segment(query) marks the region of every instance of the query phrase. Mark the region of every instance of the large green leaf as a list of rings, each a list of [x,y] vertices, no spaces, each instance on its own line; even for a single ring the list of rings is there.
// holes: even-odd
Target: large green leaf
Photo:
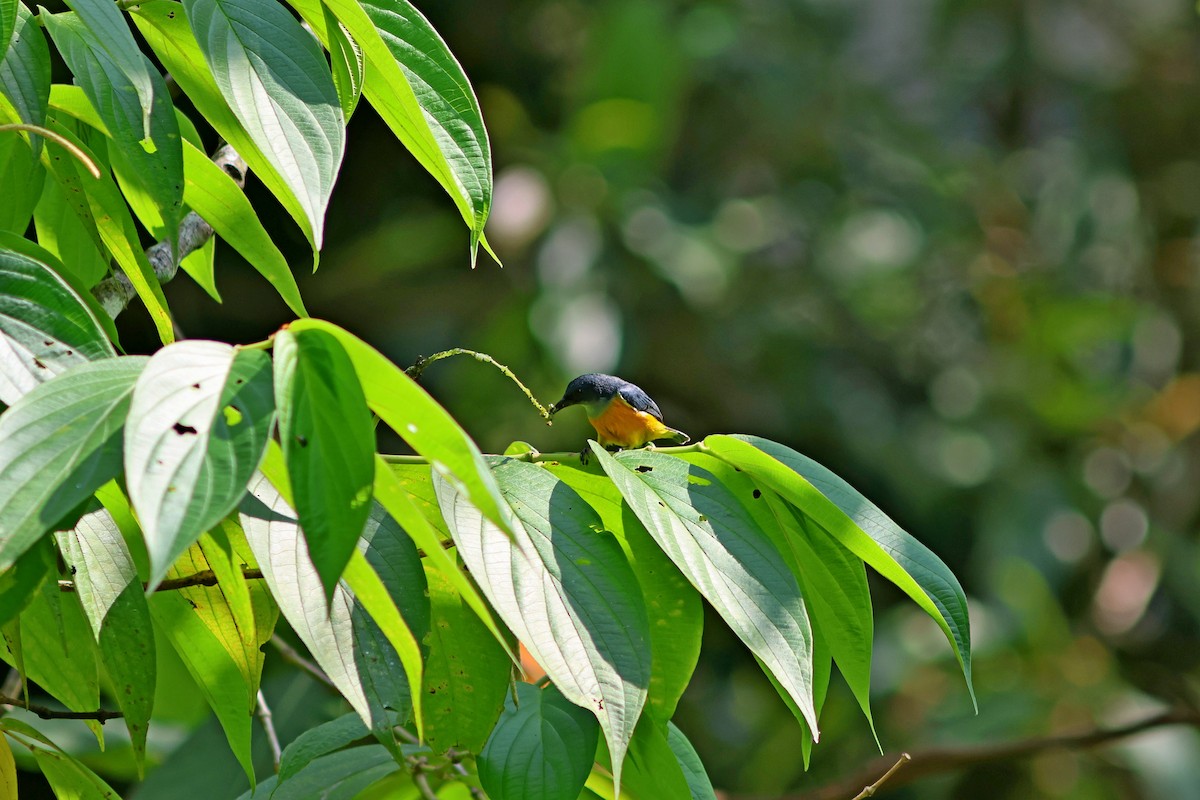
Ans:
[[[267,583],[282,612],[310,653],[365,723],[381,738],[390,739],[394,714],[405,718],[410,711],[412,675],[406,680],[406,670],[397,651],[343,582],[335,588],[331,602],[326,599],[320,578],[308,554],[308,546],[291,507],[266,477],[256,476],[249,486],[251,495],[239,510],[242,528]],[[423,636],[429,620],[428,601],[424,596],[424,579],[414,545],[377,504],[372,511],[364,538],[368,561],[372,562],[411,628]],[[415,675],[419,694],[420,670]]]
[[[281,755],[278,782],[283,783],[302,770],[310,763],[320,757],[347,747],[357,741],[366,737],[369,733],[358,714],[352,712],[305,731],[285,747]]]
[[[148,724],[153,707],[156,677],[155,646],[149,611],[136,569],[121,533],[108,511],[99,508],[84,515],[72,530],[58,534],[57,538],[64,558],[71,571],[75,589],[99,648],[102,664],[113,686],[114,694],[128,728],[135,757],[140,768],[144,760]]]
[[[241,795],[237,800],[258,800],[263,797],[272,800],[351,800],[376,781],[397,770],[397,766],[392,754],[381,745],[370,745],[338,751],[316,758],[297,773],[286,780],[278,776],[270,776],[256,788]]]
[[[184,196],[185,203],[206,221],[221,239],[227,242],[273,285],[292,311],[301,316],[307,316],[295,279],[284,256],[269,236],[256,212],[243,192],[225,171],[191,143],[184,142],[185,183]]]
[[[56,565],[56,552],[50,538],[43,538],[19,557],[10,568],[0,571],[0,627],[10,622],[25,608]]]
[[[451,196],[470,230],[472,260],[490,209],[492,184],[489,142],[475,96],[459,64],[429,22],[406,1],[361,3],[355,0],[291,0],[306,22],[330,45],[324,10],[328,8],[362,50],[364,62],[364,91],[372,105],[404,145]]]
[[[87,225],[91,219],[103,244],[117,262],[150,313],[161,340],[166,345],[174,340],[174,331],[161,286],[145,254],[131,213],[112,177],[102,169],[99,178],[92,177],[74,155],[52,140],[43,150],[42,160],[56,179],[68,193],[81,190],[80,204],[81,220]],[[47,122],[49,127],[87,156],[94,163],[98,163],[95,155],[66,126],[52,119]]]
[[[286,329],[275,335],[274,364],[279,410],[279,434],[300,526],[305,533],[312,562],[321,576],[326,595],[331,596],[361,534],[371,507],[374,472],[374,424],[352,363],[337,338],[322,330],[293,331]]]
[[[113,356],[115,352],[97,318],[70,285],[46,264],[26,254],[0,248],[0,401],[12,406],[23,395],[45,381],[77,365]]]
[[[486,627],[445,576],[437,569],[426,567],[432,617],[427,640],[429,652],[423,682],[425,725],[425,739],[436,752],[443,752],[451,748],[476,753],[481,750],[504,705],[504,698],[509,685],[509,658],[503,647],[491,638]]]
[[[0,0],[0,61],[6,54],[16,27],[18,10],[20,3],[16,0]]]
[[[245,492],[246,484],[263,457],[275,415],[270,359],[260,350],[240,350],[216,341],[188,340],[163,348],[152,357],[136,386],[125,433],[125,466],[127,487],[144,532],[151,563],[150,585],[156,586],[172,562],[205,531],[235,508]]]
[[[123,357],[84,364],[53,381],[37,387],[0,416],[0,569],[7,568],[27,549],[106,482],[120,473],[122,460],[122,431],[135,381],[148,361],[142,357]]]
[[[779,682],[801,710],[814,732],[817,728],[812,693],[812,629],[798,583],[770,539],[733,495],[708,472],[674,457],[651,451],[625,451],[614,458],[592,441],[591,445],[603,468],[661,548]]]
[[[342,328],[322,320],[305,319],[290,323],[289,330],[296,333],[308,330],[324,330],[338,338],[353,362],[370,408],[418,453],[428,459],[435,473],[448,481],[490,520],[507,532],[510,522],[511,512],[501,497],[496,481],[478,448],[453,418],[413,380],[371,346]]]
[[[44,582],[19,617],[24,675],[72,711],[93,711],[99,706],[99,683],[96,650],[88,624],[78,599],[74,594],[61,592],[55,580]],[[5,659],[14,664],[10,656]]]
[[[0,102],[0,122],[21,122],[41,126],[45,122],[51,83],[51,57],[45,38],[31,12],[22,4],[18,2],[15,29],[7,50],[0,62],[0,93],[8,102]],[[35,154],[40,152],[42,137],[32,137]],[[2,113],[5,106],[10,106],[17,119],[8,119],[9,113]]]
[[[679,761],[669,744],[665,723],[660,723],[649,717],[645,717],[639,722],[624,763],[625,786],[636,800],[689,800],[691,794],[686,777]],[[598,763],[611,769],[611,755],[601,746],[597,759]]]
[[[125,78],[122,82],[113,81],[112,86],[121,92],[134,94],[141,111],[140,126],[143,134],[138,138],[151,140],[157,146],[160,142],[155,127],[163,123],[156,106],[163,101],[170,107],[169,97],[161,77],[141,52],[124,17],[116,4],[105,0],[65,0],[67,5],[78,15],[83,25],[112,67]],[[120,98],[110,96],[106,102],[111,103],[123,102]],[[97,106],[103,116],[104,111]]]
[[[74,800],[111,800],[118,795],[107,783],[84,764],[63,751],[35,748],[32,751],[35,760],[45,776],[56,797]]]
[[[576,800],[591,770],[599,733],[595,720],[584,710],[572,704],[553,685],[543,690],[525,683],[517,683],[494,730],[477,762],[480,781],[490,800]]]
[[[15,760],[6,736],[0,734],[0,796],[8,798],[18,798],[18,782]]]
[[[935,554],[905,531],[846,482],[820,464],[780,444],[756,437],[710,436],[704,442],[706,448],[777,492],[853,553],[910,596],[943,629],[960,664],[974,702],[971,670],[969,617],[965,595],[953,574]]]
[[[91,288],[106,276],[110,269],[109,256],[101,241],[88,207],[83,218],[68,199],[68,192],[58,181],[46,180],[34,211],[34,220],[38,243],[56,257],[66,271],[63,277],[83,287]],[[41,175],[46,175],[38,164]]]
[[[326,6],[323,6],[333,78],[342,107],[344,118],[349,121],[361,96],[365,65],[365,59],[361,48]]]
[[[582,467],[577,461],[543,466],[569,485],[598,512],[606,529],[614,534],[623,547],[640,585],[649,618],[652,665],[646,712],[662,723],[672,718],[679,700],[690,680],[699,657],[703,628],[703,607],[700,595],[662,551],[623,499],[619,491],[598,466]]]
[[[688,739],[673,723],[668,723],[668,744],[675,755],[682,769],[689,788],[692,800],[716,800],[716,795],[702,763],[698,755]]]
[[[614,536],[605,530],[598,515],[573,489],[540,466],[505,458],[495,460],[493,468],[503,494],[517,516],[510,541],[444,480],[437,483],[438,499],[463,561],[493,606],[566,697],[596,715],[614,758],[614,779],[619,787],[620,765],[646,699],[650,674],[649,624],[638,581]]]
[[[8,231],[22,235],[27,227],[41,196],[45,181],[45,173],[32,146],[24,137],[10,133],[0,135],[0,186],[6,187],[0,198],[0,231]]]
[[[154,53],[194,105],[199,113],[238,153],[257,177],[281,203],[312,243],[312,233],[304,208],[270,161],[257,146],[223,98],[189,25],[181,4],[172,0],[148,0],[132,8],[134,22]]]
[[[42,14],[41,18],[80,87],[98,114],[113,142],[110,152],[114,165],[134,187],[152,198],[164,223],[162,231],[151,230],[156,235],[174,239],[182,213],[183,191],[183,159],[180,131],[165,81],[138,49],[123,18],[112,3],[105,0],[71,0],[82,13]],[[97,3],[115,15],[117,24],[106,24],[104,33],[97,32],[82,15],[83,8],[95,8]],[[145,95],[130,77],[125,62],[143,65],[136,77],[147,81]],[[107,33],[108,27],[123,34]],[[118,62],[117,53],[125,56]],[[102,15],[108,21],[108,12]]]
[[[342,160],[345,134],[342,113],[330,70],[317,42],[281,4],[251,0],[184,0],[188,21],[224,99],[254,142],[275,168],[304,210],[309,235],[317,249],[321,248],[325,210]]]

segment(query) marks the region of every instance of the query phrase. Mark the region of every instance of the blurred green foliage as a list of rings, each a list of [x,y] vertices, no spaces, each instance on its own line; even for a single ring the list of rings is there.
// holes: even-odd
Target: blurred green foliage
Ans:
[[[402,364],[455,345],[490,352],[550,401],[581,371],[613,371],[649,390],[673,425],[691,433],[750,432],[786,442],[840,472],[949,562],[972,599],[980,708],[976,716],[934,625],[876,583],[875,718],[887,753],[939,744],[982,743],[1125,722],[1167,705],[1196,702],[1200,679],[1199,491],[1200,289],[1200,28],[1187,0],[453,0],[421,4],[474,80],[492,137],[498,181],[488,236],[505,263],[471,270],[459,214],[364,106],[356,112],[319,272],[301,280],[311,313],[346,325]],[[766,681],[713,616],[700,668],[677,717],[720,787],[738,793],[798,792],[859,768],[877,753],[846,687],[835,684],[810,775],[800,766],[800,731]],[[1171,728],[1092,752],[1052,753],[923,782],[895,793],[910,798],[1200,798],[1200,736]],[[465,359],[439,363],[422,380],[489,452],[522,438],[543,450],[578,449],[589,431],[581,416],[563,415],[552,429],[499,373]],[[223,247],[216,274],[227,305],[218,308],[182,280],[166,289],[185,334],[251,342],[290,318],[270,289]],[[280,213],[271,224],[303,265],[304,239]],[[257,208],[270,206],[266,192],[250,187]]]

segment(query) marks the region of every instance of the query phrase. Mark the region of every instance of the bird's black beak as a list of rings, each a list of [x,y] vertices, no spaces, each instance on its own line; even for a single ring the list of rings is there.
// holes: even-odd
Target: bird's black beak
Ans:
[[[549,414],[552,416],[567,407],[575,404],[567,401],[566,396],[556,403],[551,404],[548,410]]]

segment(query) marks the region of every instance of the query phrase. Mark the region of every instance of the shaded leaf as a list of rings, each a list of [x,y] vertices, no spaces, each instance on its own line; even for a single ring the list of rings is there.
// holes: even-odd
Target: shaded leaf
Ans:
[[[7,568],[31,545],[49,531],[98,488],[120,473],[122,460],[122,431],[135,381],[148,361],[142,357],[123,357],[84,364],[57,379],[34,389],[0,417],[0,568]]]
[[[95,647],[89,627],[79,602],[73,593],[61,593],[56,580],[44,581],[19,618],[24,675],[68,708],[75,711],[93,711],[99,707],[99,685]],[[10,651],[4,660],[15,663]]]
[[[379,744],[338,751],[315,759],[286,781],[278,776],[270,776],[255,789],[240,795],[239,800],[256,800],[268,797],[272,800],[311,800],[316,797],[325,800],[350,800],[372,784],[398,768],[391,753]]]
[[[18,795],[18,789],[16,765],[7,737],[0,733],[0,797],[16,799]]]
[[[28,604],[56,564],[54,547],[49,538],[43,538],[19,557],[11,567],[0,572],[0,627],[15,619]]]
[[[715,792],[698,755],[685,735],[673,723],[667,722],[668,744],[675,755],[683,772],[689,788],[692,800],[716,800]]]
[[[41,168],[38,158],[30,144],[24,137],[9,133],[0,135],[0,186],[5,186],[5,192],[0,197],[0,230],[23,234],[27,227],[41,196],[45,181],[45,171]]]
[[[503,712],[477,762],[480,781],[490,800],[575,800],[582,790],[591,768],[599,735],[597,723],[588,712],[572,704],[553,685],[542,690],[526,683],[518,683],[514,685],[515,698],[509,694]]]
[[[270,358],[260,350],[240,350],[216,341],[187,340],[162,349],[151,358],[134,391],[125,438],[126,485],[144,531],[151,562],[150,587],[156,586],[172,562],[205,531],[235,508],[245,492],[246,483],[262,459],[274,417]]]
[[[331,596],[362,532],[371,507],[374,472],[374,425],[354,367],[338,340],[327,332],[316,330],[295,332],[284,328],[275,337],[274,366],[279,405],[279,434],[300,526],[306,535],[310,557],[320,576],[327,596]]]
[[[455,490],[443,481],[436,483],[439,502],[464,562],[492,605],[568,699],[596,715],[614,758],[614,780],[620,785],[620,763],[646,700],[650,671],[649,625],[638,582],[615,538],[605,531],[597,514],[574,490],[538,465],[498,457],[493,468],[505,498],[515,513],[512,540],[506,538]]]
[[[33,15],[21,2],[16,3],[15,28],[7,51],[0,60],[0,93],[7,102],[0,102],[0,119],[5,122],[19,121],[40,126],[45,123],[51,84],[51,57],[45,38]],[[42,138],[34,135],[30,140],[36,155],[40,153]],[[6,105],[14,113],[6,113]]]
[[[369,735],[369,731],[357,714],[352,712],[304,731],[282,751],[278,781],[283,783],[321,756],[340,750]]]
[[[109,256],[101,241],[88,206],[85,214],[86,222],[68,200],[67,191],[58,181],[51,180],[45,183],[34,211],[34,220],[38,243],[52,253],[68,272],[61,277],[83,287],[91,288],[106,276],[110,270]]]
[[[281,4],[248,0],[184,0],[188,21],[222,96],[252,140],[275,168],[304,211],[309,236],[317,250],[321,247],[325,212],[344,150],[344,120],[329,68],[317,43]]]

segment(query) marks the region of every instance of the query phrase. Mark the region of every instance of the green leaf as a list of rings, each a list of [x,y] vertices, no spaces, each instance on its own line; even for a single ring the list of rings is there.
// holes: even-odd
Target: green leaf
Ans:
[[[251,0],[184,0],[188,21],[221,94],[249,136],[271,162],[304,211],[310,238],[318,250],[321,246],[325,213],[344,150],[344,120],[329,68],[317,43],[281,4]]]
[[[101,778],[81,762],[62,751],[34,748],[32,752],[35,760],[45,776],[56,797],[74,800],[111,800],[117,797],[116,792]]]
[[[782,685],[801,710],[813,730],[817,729],[812,696],[812,631],[799,585],[767,534],[759,528],[737,499],[707,471],[670,456],[652,451],[625,451],[614,458],[592,441],[591,446],[603,468],[660,547]]]
[[[433,471],[449,482],[489,519],[504,531],[509,531],[511,512],[501,497],[496,481],[478,448],[453,418],[415,382],[368,344],[338,326],[321,320],[303,319],[290,324],[289,330],[294,333],[310,330],[321,330],[333,334],[341,343],[353,362],[370,408],[418,453],[430,461]]]
[[[92,288],[108,274],[110,267],[108,254],[101,241],[85,199],[81,207],[86,210],[82,219],[78,208],[69,203],[67,190],[57,181],[52,180],[45,183],[34,212],[34,220],[38,243],[54,255],[69,271],[64,277],[83,287]],[[80,194],[72,191],[71,196],[80,197]],[[44,177],[46,170],[40,170]]]
[[[95,647],[89,627],[78,599],[71,593],[60,592],[57,581],[44,582],[20,616],[20,627],[25,676],[61,702],[72,711],[93,711],[99,706],[99,685]]]
[[[574,490],[538,465],[497,457],[493,468],[504,496],[516,514],[512,540],[506,538],[460,494],[442,480],[436,484],[439,502],[464,562],[495,609],[568,699],[596,715],[614,758],[614,782],[620,786],[620,764],[646,700],[650,674],[649,622],[636,578],[615,538],[603,528],[599,516]]]
[[[22,610],[26,607],[56,564],[56,554],[50,538],[43,538],[18,558],[13,565],[0,573],[0,627],[17,617]]]
[[[256,788],[243,794],[237,800],[259,800],[264,797],[273,800],[350,800],[372,784],[396,770],[397,765],[391,753],[381,745],[369,745],[334,752],[315,759],[286,781],[282,777],[272,775]]]
[[[8,102],[0,102],[0,122],[21,122],[40,126],[45,124],[51,84],[51,57],[46,41],[32,13],[22,4],[18,2],[15,29],[6,52],[0,62],[0,93]],[[35,154],[40,152],[41,136],[31,138]],[[12,114],[5,112],[4,106],[9,106],[17,119],[11,119]]]
[[[262,654],[257,648],[270,637],[270,620],[248,632],[239,628],[232,605],[222,585],[210,587],[191,587],[182,590],[154,592],[148,601],[155,628],[164,634],[186,667],[206,701],[214,711],[224,731],[231,750],[253,784],[254,774],[251,752],[252,723],[261,673]],[[167,577],[182,577],[211,567],[198,545],[193,545],[168,573]],[[254,641],[253,652],[249,652],[248,640]]]
[[[271,162],[257,146],[223,98],[189,25],[181,3],[165,0],[149,0],[132,8],[134,22],[154,53],[194,105],[201,116],[238,152],[250,169],[282,204],[313,244],[312,232],[304,208]]]
[[[0,247],[0,401],[12,406],[23,395],[45,381],[77,365],[114,356],[115,352],[97,318],[70,285],[46,264],[25,254]]]
[[[16,0],[0,0],[0,61],[6,55],[16,27],[18,10],[20,3]],[[11,761],[11,753],[9,755]]]
[[[349,121],[361,97],[364,74],[365,59],[361,48],[329,10],[327,6],[323,6],[333,78],[345,119]]]
[[[246,484],[261,460],[275,419],[270,358],[261,350],[240,350],[216,341],[188,340],[163,348],[151,358],[134,391],[125,438],[125,467],[127,487],[144,532],[151,563],[150,588],[156,586],[172,562],[205,531],[234,509],[246,490]]]
[[[140,125],[142,133],[139,139],[148,139],[158,144],[156,126],[163,122],[158,114],[157,101],[166,100],[166,107],[170,107],[169,96],[160,76],[141,52],[124,17],[115,4],[106,0],[66,0],[66,4],[76,13],[108,61],[126,80],[128,89],[114,81],[113,86],[118,87],[122,93],[134,92],[141,112]],[[106,102],[120,102],[119,98],[109,97]],[[103,116],[104,110],[97,106]],[[51,16],[43,13],[42,18]],[[79,78],[79,73],[72,69]]]
[[[639,722],[624,763],[625,786],[637,800],[689,800],[691,794],[687,780],[680,763],[669,744],[665,724],[646,717]],[[597,761],[611,770],[611,755],[601,746]]]
[[[45,180],[45,172],[41,167],[37,156],[28,141],[20,135],[0,134],[0,185],[6,188],[0,199],[0,231],[10,231],[17,234],[23,234],[27,227],[41,196]]]
[[[372,105],[408,150],[451,196],[471,231],[472,261],[490,209],[492,191],[490,147],[476,98],[463,71],[436,31],[406,0],[388,4],[350,0],[327,0],[323,2],[362,49],[365,62],[364,91]],[[325,32],[323,6],[316,0],[296,0],[292,4],[319,35]]]
[[[317,758],[343,749],[370,734],[358,715],[352,712],[304,731],[282,751],[278,780],[281,784],[306,767]]]
[[[15,761],[6,736],[0,734],[0,797],[11,798],[18,798],[18,780]]]
[[[161,341],[166,345],[175,338],[163,291],[142,247],[133,218],[114,180],[103,170],[99,179],[92,177],[73,155],[56,143],[50,142],[43,152],[42,159],[56,179],[68,193],[82,185],[82,198],[102,242],[128,278],[153,319]],[[47,126],[71,142],[93,161],[97,161],[93,153],[64,126],[55,120],[49,120]]]
[[[215,249],[216,239],[210,237],[198,248],[187,255],[180,263],[180,267],[215,301],[219,303],[223,301],[215,282]]]
[[[703,442],[709,450],[777,492],[845,547],[906,593],[942,628],[961,666],[973,703],[975,699],[971,676],[970,631],[966,598],[955,576],[935,554],[901,528],[846,482],[818,463],[782,445],[756,437],[710,436]]]
[[[685,735],[673,723],[667,722],[669,746],[674,753],[685,776],[692,800],[716,800],[716,795],[702,763],[698,755]]]
[[[611,480],[596,466],[584,468],[574,461],[558,464],[548,464],[544,467],[569,485],[598,512],[606,529],[612,532],[621,544],[638,580],[648,614],[652,657],[647,712],[658,721],[666,721],[673,717],[679,700],[690,681],[699,657],[703,627],[703,607],[700,595],[662,551],[623,499]]]
[[[123,714],[140,772],[145,758],[147,728],[153,707],[156,678],[155,646],[149,610],[137,572],[121,533],[109,512],[100,508],[84,515],[72,530],[57,535],[59,546],[72,574],[75,590],[99,648],[102,664],[114,688],[114,695]]]
[[[432,617],[428,639],[429,650],[422,687],[425,722],[425,739],[435,752],[444,752],[451,748],[474,753],[480,752],[502,709],[509,684],[509,658],[503,647],[489,637],[486,627],[444,575],[437,569],[426,567]]]
[[[319,329],[296,332],[285,329],[276,334],[274,348],[275,381],[279,398],[279,433],[299,522],[308,542],[310,556],[320,576],[327,596],[331,596],[363,530],[371,505],[374,470],[374,425],[353,365],[337,338]]]
[[[584,786],[591,768],[599,735],[597,723],[586,711],[572,704],[553,686],[541,690],[529,684],[519,683],[514,685],[515,698],[511,695],[507,698],[504,711],[477,762],[480,781],[490,800],[576,800]]]
[[[295,279],[284,256],[269,236],[256,212],[243,192],[226,172],[201,151],[189,143],[184,144],[185,184],[184,201],[211,226],[219,237],[227,242],[273,285],[290,308],[299,316],[307,316]]]
[[[266,582],[286,618],[319,665],[375,735],[390,740],[394,714],[407,717],[411,701],[404,666],[395,648],[343,582],[336,587],[331,602],[327,602],[320,578],[307,552],[307,544],[290,505],[266,478],[258,475],[250,483],[251,496],[240,508],[240,522]],[[421,631],[418,593],[424,594],[423,577],[416,579],[421,569],[414,547],[392,520],[377,506],[373,508],[365,538],[379,542],[377,555],[368,550],[368,560],[383,565],[383,558],[393,559],[389,569],[380,569],[386,586],[397,602],[408,605],[400,611]],[[428,606],[424,606],[424,625],[428,625]]]
[[[453,558],[443,550],[443,540],[429,515],[436,515],[436,525],[444,525],[432,486],[432,472],[428,466],[419,467],[423,478],[421,487],[428,490],[429,498],[418,498],[413,495],[411,482],[402,483],[396,472],[397,468],[387,464],[376,455],[376,477],[374,487],[375,497],[400,524],[408,535],[425,553],[426,562],[439,571],[454,587],[514,663],[518,660],[506,637],[497,625],[487,604]],[[430,507],[429,514],[423,513],[417,503]]]
[[[42,14],[41,18],[80,87],[98,114],[113,142],[110,152],[115,170],[124,177],[131,187],[152,200],[163,223],[159,229],[149,228],[156,237],[174,240],[182,213],[183,193],[183,160],[180,131],[165,81],[136,46],[126,23],[114,4],[105,0],[72,0],[82,13]],[[81,10],[101,8],[106,9],[100,16],[104,25],[103,34]],[[128,66],[141,65],[135,80],[146,82],[145,92],[128,73]]]
[[[0,569],[7,568],[27,549],[105,483],[120,473],[122,460],[122,433],[133,387],[148,359],[140,357],[123,357],[82,365],[57,379],[37,387],[0,416]]]

